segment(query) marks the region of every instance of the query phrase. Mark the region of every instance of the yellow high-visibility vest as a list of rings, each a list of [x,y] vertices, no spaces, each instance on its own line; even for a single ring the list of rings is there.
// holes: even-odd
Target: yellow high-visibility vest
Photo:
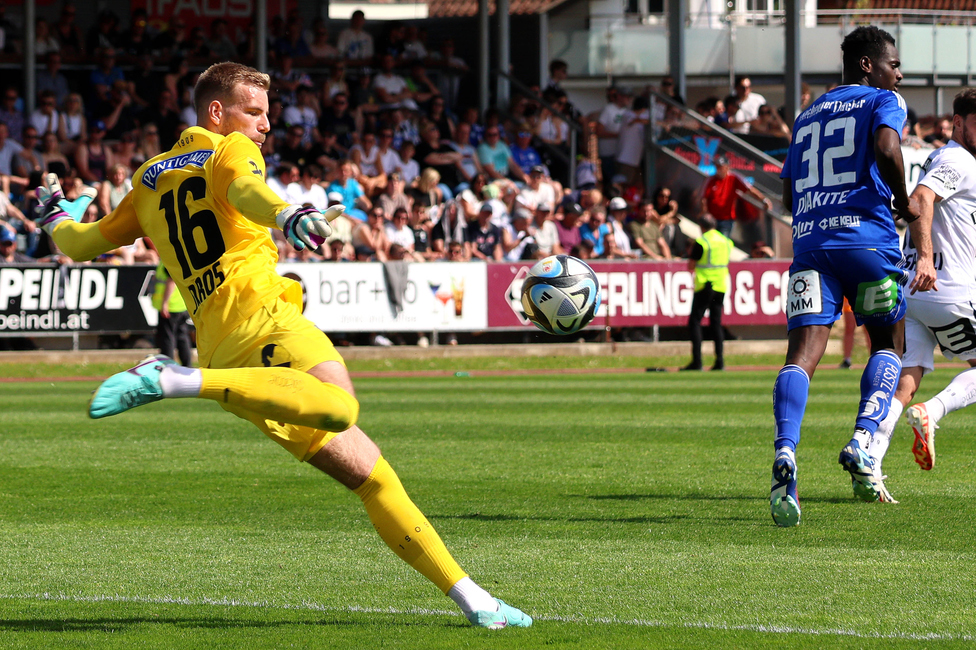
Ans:
[[[729,281],[728,268],[733,242],[717,230],[713,229],[704,233],[695,241],[704,249],[701,259],[696,262],[695,271],[695,292],[699,291],[710,281],[713,291],[727,293]]]

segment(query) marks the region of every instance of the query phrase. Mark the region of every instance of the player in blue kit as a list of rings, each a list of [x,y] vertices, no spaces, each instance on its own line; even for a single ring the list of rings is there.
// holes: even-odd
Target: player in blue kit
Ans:
[[[771,514],[777,526],[794,526],[800,521],[795,454],[813,373],[825,350],[831,326],[840,316],[844,297],[848,298],[859,324],[866,324],[871,340],[871,354],[861,380],[861,397],[852,438],[841,452],[839,462],[851,475],[854,494],[865,501],[877,501],[884,488],[866,451],[869,440],[885,416],[900,375],[904,335],[902,320],[906,309],[903,290],[906,274],[899,265],[902,258],[891,206],[909,223],[914,237],[918,229],[919,207],[906,191],[899,137],[908,112],[903,98],[895,92],[902,79],[899,57],[892,35],[876,27],[867,25],[848,34],[842,43],[844,84],[823,95],[795,120],[793,140],[783,167],[783,203],[792,209],[794,260],[791,266],[787,302],[789,340],[786,361],[774,384],[775,456],[772,473]],[[915,277],[910,290],[927,290],[934,285],[934,272]]]

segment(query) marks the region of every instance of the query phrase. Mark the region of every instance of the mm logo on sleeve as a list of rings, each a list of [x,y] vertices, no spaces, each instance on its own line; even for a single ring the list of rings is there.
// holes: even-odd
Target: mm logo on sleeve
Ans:
[[[869,315],[887,313],[895,309],[898,304],[899,292],[898,276],[894,274],[880,280],[858,284],[858,292],[854,309],[858,314]]]

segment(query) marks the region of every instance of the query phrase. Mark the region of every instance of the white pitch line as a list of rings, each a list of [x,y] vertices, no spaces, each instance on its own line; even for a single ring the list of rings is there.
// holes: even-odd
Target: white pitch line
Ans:
[[[176,597],[151,597],[112,595],[88,596],[45,593],[36,594],[0,594],[0,599],[61,601],[72,602],[111,602],[170,605],[207,606],[218,606],[328,612],[346,612],[376,614],[408,614],[458,616],[458,610],[443,610],[414,607],[402,608],[380,608],[353,606],[339,607],[323,605],[307,601],[297,604],[277,604],[261,601],[250,602],[224,598],[218,599],[205,598],[199,599]],[[726,631],[742,631],[773,634],[801,634],[815,636],[834,636],[867,639],[899,639],[919,641],[976,641],[976,636],[945,633],[882,633],[862,632],[851,629],[822,629],[767,625],[735,625],[700,622],[672,623],[639,619],[624,620],[613,617],[573,617],[557,615],[532,616],[535,621],[548,621],[581,624],[601,624],[656,628],[699,629]]]

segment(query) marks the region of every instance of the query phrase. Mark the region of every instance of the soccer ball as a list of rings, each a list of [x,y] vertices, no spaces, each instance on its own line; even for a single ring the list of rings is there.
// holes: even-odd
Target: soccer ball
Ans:
[[[590,323],[601,303],[600,287],[596,275],[588,265],[579,259],[565,255],[553,255],[540,260],[529,271],[522,285],[521,303],[528,319],[540,329],[551,334],[564,335],[575,333]]]

